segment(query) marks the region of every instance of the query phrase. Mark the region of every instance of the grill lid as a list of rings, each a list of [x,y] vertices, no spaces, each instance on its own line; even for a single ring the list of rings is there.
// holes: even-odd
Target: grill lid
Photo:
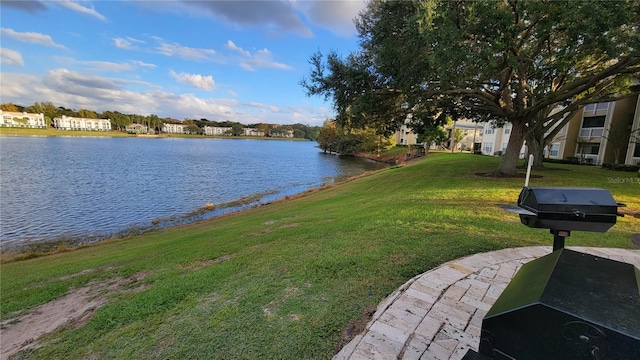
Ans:
[[[546,187],[524,187],[521,192],[518,199],[518,205],[529,210],[536,212],[546,211],[547,212],[569,212],[573,213],[577,209],[581,209],[585,214],[590,213],[611,214],[616,215],[618,205],[608,190],[595,188]]]
[[[532,228],[545,228],[554,231],[570,231],[574,230],[583,231],[605,232],[617,222],[617,208],[624,205],[616,202],[608,190],[596,188],[548,187],[531,187],[525,186],[520,193],[517,206],[511,205],[498,205],[508,211],[519,215],[522,223]]]

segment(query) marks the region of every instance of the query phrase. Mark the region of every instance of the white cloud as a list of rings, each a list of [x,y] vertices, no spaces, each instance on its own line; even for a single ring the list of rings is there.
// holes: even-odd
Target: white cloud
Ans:
[[[88,75],[68,70],[68,69],[61,68],[49,71],[44,78],[45,84],[56,90],[65,90],[73,93],[87,95],[96,95],[100,92],[113,91],[117,91],[121,90],[126,81],[115,79],[92,75]]]
[[[254,54],[238,46],[232,41],[229,39],[225,47],[241,55],[241,59],[239,61],[239,65],[244,69],[250,71],[254,71],[260,68],[268,68],[284,70],[290,70],[293,68],[286,64],[277,62],[272,59],[273,57],[272,53],[267,49],[258,50]]]
[[[133,61],[121,63],[110,62],[104,61],[87,61],[85,62],[80,62],[80,64],[85,64],[94,69],[98,71],[113,72],[119,72],[132,71],[136,69],[141,67],[146,68],[153,68],[156,66],[153,64],[149,64],[139,61]]]
[[[196,48],[187,47],[176,43],[168,43],[160,40],[161,44],[156,48],[157,52],[165,56],[183,58],[181,59],[197,61],[210,59],[216,52],[212,49]]]
[[[155,68],[156,64],[149,64],[137,60],[133,60],[126,62],[93,61],[85,61],[79,60],[69,57],[63,57],[53,56],[52,58],[56,63],[61,64],[61,66],[77,68],[89,69],[94,72],[128,72],[135,71],[139,69],[146,69]]]
[[[241,61],[240,65],[244,70],[254,71],[259,68],[268,68],[284,70],[290,70],[293,68],[291,66],[281,63],[276,62],[272,60],[272,54],[269,50],[265,48],[256,52],[248,58]]]
[[[103,61],[87,61],[86,64],[95,69],[99,71],[120,72],[126,71],[130,71],[135,67],[130,63],[118,63]]]
[[[238,119],[239,113],[234,109],[238,104],[236,101],[223,99],[213,99],[215,98],[203,99],[191,94],[182,94],[178,95],[167,93],[163,93],[161,106],[158,110],[162,112],[168,111],[181,114],[190,114],[182,117],[185,118],[205,118],[211,120]]]
[[[156,66],[155,64],[145,63],[141,61],[135,60],[130,63],[134,64],[136,66],[144,68],[155,68]]]
[[[127,38],[113,38],[115,48],[116,47],[117,48],[129,50],[136,49],[138,44],[144,43],[144,41],[129,37],[125,37]]]
[[[208,91],[212,90],[214,88],[215,82],[212,76],[206,76],[199,74],[188,74],[183,72],[177,73],[172,70],[169,73],[175,80],[179,82],[196,88]]]
[[[245,50],[241,48],[236,46],[231,40],[228,40],[227,44],[225,45],[227,48],[239,53],[240,54],[244,56],[250,56],[250,52]]]
[[[51,37],[51,36],[39,33],[31,32],[17,32],[12,29],[6,28],[1,28],[1,35],[6,36],[18,41],[28,43],[32,43],[59,48],[65,48],[63,45],[55,43]]]
[[[19,52],[14,50],[5,48],[0,48],[0,63],[4,65],[12,65],[24,67],[24,62],[22,56]],[[4,87],[7,84],[3,84]]]
[[[76,1],[66,0],[62,0],[57,3],[71,10],[82,13],[87,14],[96,18],[100,20],[106,20],[106,17],[99,13],[94,9],[83,6]]]

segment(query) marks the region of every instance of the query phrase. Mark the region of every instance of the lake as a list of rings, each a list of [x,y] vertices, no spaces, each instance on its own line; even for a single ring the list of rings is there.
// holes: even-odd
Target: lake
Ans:
[[[0,244],[3,251],[36,242],[58,242],[83,243],[144,232],[199,220],[265,203],[368,171],[384,168],[383,164],[356,158],[325,154],[317,148],[315,142],[302,141],[233,139],[73,137],[4,137],[0,138]]]

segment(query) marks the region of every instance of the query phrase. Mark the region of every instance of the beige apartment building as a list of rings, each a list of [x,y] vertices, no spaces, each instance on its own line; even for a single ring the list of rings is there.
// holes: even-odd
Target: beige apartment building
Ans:
[[[626,155],[624,163],[632,165],[640,165],[640,94],[636,101],[636,103],[630,137]]]
[[[111,131],[111,123],[110,119],[96,119],[73,117],[68,117],[64,115],[60,118],[53,118],[54,125],[57,129],[64,130],[89,131],[104,131],[108,132]]]
[[[162,128],[162,132],[170,134],[184,134],[186,133],[187,125],[182,124],[168,123],[164,123]]]
[[[40,113],[12,112],[0,110],[0,126],[9,127],[17,127],[40,128],[46,128],[47,125],[45,121],[44,114]]]
[[[615,162],[630,165],[637,165],[640,160],[640,142],[638,130],[640,123],[640,98],[638,95],[613,102],[604,102],[589,104],[584,107],[581,112],[573,116],[551,143],[544,155],[550,158],[564,159],[574,157],[584,163],[599,165]]]
[[[640,97],[637,95],[612,102],[602,102],[589,104],[575,114],[559,132],[545,150],[545,157],[552,159],[561,159],[574,158],[583,163],[598,165],[616,162],[631,165],[637,165],[640,161]],[[495,128],[487,123],[484,128],[482,144],[482,153],[486,155],[501,156],[506,149],[511,131],[511,123],[501,128]],[[526,145],[520,150],[520,158],[524,157],[526,153]]]
[[[482,141],[484,129],[484,123],[478,123],[467,119],[463,119],[444,126],[445,131],[447,131],[449,135],[449,141],[444,145],[450,150],[453,139],[453,135],[458,129],[462,134],[462,140],[455,142],[454,150],[459,151],[473,151],[475,143],[475,148],[479,148]],[[417,136],[407,124],[403,124],[400,129],[395,132],[394,136],[394,140],[397,145],[409,146],[410,145],[418,145]]]

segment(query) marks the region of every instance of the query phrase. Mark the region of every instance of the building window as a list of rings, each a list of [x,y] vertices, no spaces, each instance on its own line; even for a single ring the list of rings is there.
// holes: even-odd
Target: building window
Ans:
[[[553,143],[551,146],[549,154],[550,157],[558,157],[560,145],[560,143]]]
[[[583,124],[582,128],[603,128],[605,123],[605,116],[594,116],[590,117],[584,117],[583,120]]]
[[[484,143],[483,144],[483,153],[491,154],[492,152],[492,143],[488,142]]]
[[[604,111],[608,110],[609,104],[608,102],[603,102],[601,103],[595,103],[587,104],[584,109],[585,111],[589,112],[600,111]]]
[[[504,154],[506,151],[506,149],[508,145],[508,143],[504,142],[502,144],[502,153]]]
[[[505,126],[504,133],[506,135],[510,134],[511,129],[511,125],[509,124]]]
[[[600,147],[600,144],[589,144],[584,146],[583,145],[581,153],[584,155],[598,155]]]
[[[635,144],[635,148],[634,150],[633,157],[640,157],[640,142],[639,142]]]
[[[494,133],[494,129],[492,128],[488,128],[487,130],[486,128],[485,134],[492,134]]]

